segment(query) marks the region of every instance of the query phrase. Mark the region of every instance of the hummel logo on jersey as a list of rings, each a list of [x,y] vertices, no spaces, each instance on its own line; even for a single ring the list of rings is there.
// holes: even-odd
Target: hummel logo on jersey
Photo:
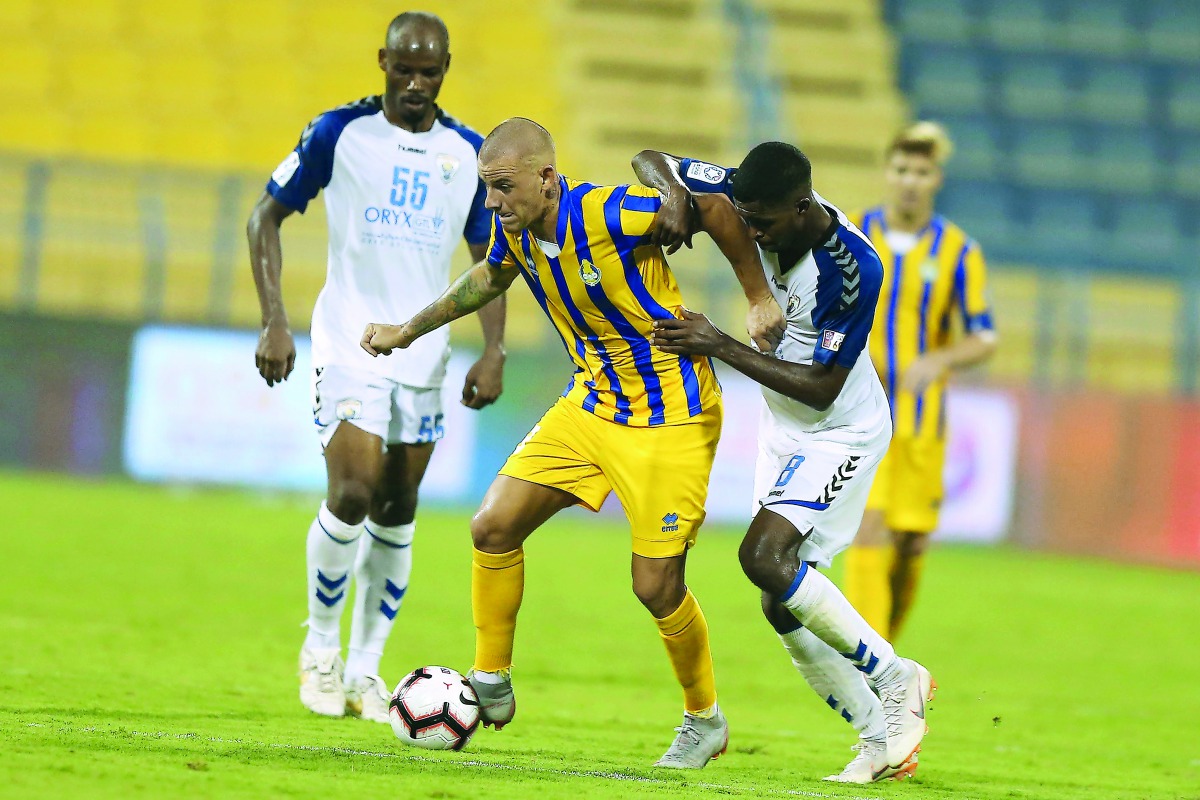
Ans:
[[[398,145],[398,149],[403,152],[411,153],[419,155],[425,155],[427,151],[425,149],[412,147],[402,144]]]
[[[837,331],[826,329],[822,334],[821,345],[823,349],[829,350],[835,352],[839,351],[842,344],[845,338],[845,334]],[[789,314],[790,312],[790,302],[789,304]]]
[[[858,300],[860,285],[860,276],[859,267],[854,256],[841,239],[836,234],[823,244],[823,248],[829,251],[842,274],[843,284],[839,305],[839,310],[844,311],[852,307]]]
[[[678,520],[680,516],[676,513],[672,512],[665,515],[661,520],[665,523],[662,527],[662,532],[675,532],[679,530]]]

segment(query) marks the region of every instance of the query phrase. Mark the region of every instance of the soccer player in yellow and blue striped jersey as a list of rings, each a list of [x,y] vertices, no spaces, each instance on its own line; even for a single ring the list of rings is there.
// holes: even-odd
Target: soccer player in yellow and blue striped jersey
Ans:
[[[943,183],[943,166],[953,147],[943,127],[933,122],[918,122],[899,132],[888,149],[886,167],[887,201],[858,215],[855,222],[875,246],[886,270],[868,348],[891,403],[894,431],[892,444],[877,474],[857,539],[846,555],[846,589],[848,597],[872,626],[895,639],[913,602],[930,533],[936,528],[943,494],[943,468],[946,438],[946,381],[951,372],[986,361],[994,351],[996,339],[986,288],[986,266],[981,248],[962,229],[934,211],[935,198]]]
[[[684,302],[660,247],[653,245],[656,216],[664,203],[658,191],[637,186],[597,186],[565,178],[556,171],[553,141],[543,128],[530,120],[512,119],[492,131],[479,153],[479,170],[487,191],[486,206],[496,213],[487,258],[463,275],[443,296],[402,326],[369,325],[361,341],[367,352],[384,354],[484,305],[521,277],[557,331],[576,369],[565,392],[514,451],[487,493],[473,521],[472,605],[477,632],[475,663],[469,679],[479,696],[483,721],[499,728],[511,720],[516,710],[510,675],[516,619],[523,591],[523,541],[549,517],[572,504],[598,510],[610,491],[616,493],[631,524],[633,589],[656,621],[684,696],[685,716],[675,741],[657,766],[697,769],[725,750],[729,729],[717,705],[707,626],[700,607],[684,581],[686,555],[705,516],[707,485],[721,426],[720,389],[709,358],[671,355],[651,347],[654,321],[673,317]],[[770,292],[755,249],[728,199],[710,198],[696,204],[701,224],[729,258],[749,297],[759,300],[757,318],[782,327],[782,313]]]

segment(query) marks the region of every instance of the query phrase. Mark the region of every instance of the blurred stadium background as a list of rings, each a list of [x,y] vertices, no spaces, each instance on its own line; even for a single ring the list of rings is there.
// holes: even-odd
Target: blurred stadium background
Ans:
[[[515,4],[460,0],[422,4],[446,19],[454,59],[440,105],[483,133],[509,115],[535,117],[557,135],[563,172],[593,181],[629,182],[629,158],[645,146],[735,164],[750,145],[772,137],[794,141],[814,159],[818,190],[848,211],[879,200],[883,146],[905,120],[944,120],[957,144],[939,209],[980,240],[988,259],[1001,348],[987,368],[958,381],[958,410],[946,535],[1200,567],[1200,3],[1187,0],[533,0]],[[0,428],[0,464],[13,469],[320,491],[320,463],[307,421],[307,377],[301,364],[284,392],[267,393],[252,367],[258,312],[242,229],[252,203],[307,121],[325,109],[382,89],[374,57],[388,20],[404,6],[370,0],[341,5],[305,0],[59,0],[2,0],[0,21],[0,406],[12,424]],[[525,291],[510,296],[508,393],[497,408],[451,429],[433,496],[468,505],[568,375],[558,342]],[[326,269],[323,207],[284,225],[285,293],[294,330],[303,331]],[[729,271],[706,242],[675,260],[689,303],[739,331],[742,301]],[[728,432],[726,475],[737,481],[753,452],[752,429]],[[478,326],[468,319],[453,332],[461,351],[478,344]],[[733,386],[730,400],[752,407],[753,391]],[[725,513],[735,519],[745,505],[738,497]]]

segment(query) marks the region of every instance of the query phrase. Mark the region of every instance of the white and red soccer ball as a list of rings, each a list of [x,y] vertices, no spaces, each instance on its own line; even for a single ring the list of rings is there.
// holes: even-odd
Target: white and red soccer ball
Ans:
[[[480,724],[479,702],[475,691],[461,674],[452,669],[436,666],[427,666],[415,670],[403,678],[397,686],[390,701],[389,718],[394,732],[398,739],[408,744],[427,749],[461,750],[470,740]]]

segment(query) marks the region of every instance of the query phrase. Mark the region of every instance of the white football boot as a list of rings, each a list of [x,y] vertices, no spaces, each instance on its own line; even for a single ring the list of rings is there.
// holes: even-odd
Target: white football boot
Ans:
[[[852,748],[857,754],[846,766],[841,773],[824,777],[825,781],[861,784],[866,784],[884,780],[899,780],[911,776],[916,770],[918,762],[916,755],[900,768],[893,768],[888,763],[886,742],[861,739]]]
[[[343,717],[346,711],[346,696],[343,684],[344,665],[338,649],[311,649],[303,647],[300,656],[300,699],[305,707],[317,714],[333,717]]]
[[[885,716],[887,743],[887,763],[890,768],[898,770],[908,763],[919,752],[922,740],[928,730],[926,719],[927,703],[931,701],[937,688],[929,673],[923,666],[909,659],[903,659],[903,669],[900,677],[895,681],[876,687]]]
[[[653,766],[676,769],[701,769],[712,759],[717,758],[726,752],[729,736],[728,722],[718,707],[713,717],[706,719],[697,717],[685,712],[683,724],[675,729],[677,735],[669,749]]]
[[[345,713],[349,716],[380,723],[390,724],[389,713],[391,697],[382,678],[376,675],[367,675],[359,682],[345,687]]]

